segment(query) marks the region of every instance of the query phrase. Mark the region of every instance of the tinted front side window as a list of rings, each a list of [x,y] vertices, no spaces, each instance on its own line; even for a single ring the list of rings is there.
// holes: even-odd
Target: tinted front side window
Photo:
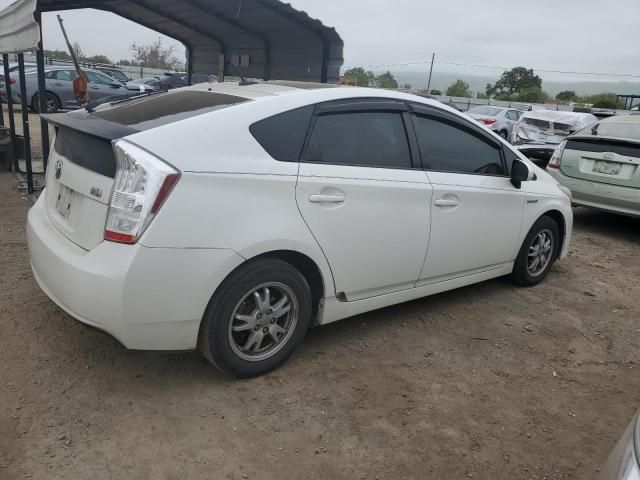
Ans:
[[[251,125],[250,131],[253,136],[270,155],[277,160],[282,161],[297,162],[303,147],[308,128],[313,112],[314,106],[308,106],[279,114]]]
[[[424,116],[414,116],[414,123],[417,139],[421,154],[429,170],[460,173],[494,175],[505,175],[499,148],[464,129],[444,121]]]
[[[357,113],[341,113],[322,115],[317,117],[316,121],[304,159],[309,162],[395,168],[411,168],[411,158],[403,119],[401,113],[389,112],[359,112]]]

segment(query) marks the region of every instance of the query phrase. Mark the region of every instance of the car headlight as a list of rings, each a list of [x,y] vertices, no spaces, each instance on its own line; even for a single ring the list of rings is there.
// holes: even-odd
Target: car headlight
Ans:
[[[559,190],[565,194],[569,199],[570,200],[572,200],[572,191],[568,188],[562,185],[558,184],[557,187],[558,185]]]

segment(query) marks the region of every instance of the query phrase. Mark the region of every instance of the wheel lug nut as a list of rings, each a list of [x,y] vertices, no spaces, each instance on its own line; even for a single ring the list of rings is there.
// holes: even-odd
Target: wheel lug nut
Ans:
[[[272,318],[270,321],[271,324],[275,324],[275,319]]]
[[[260,327],[258,326],[257,325],[254,329],[254,331],[259,331]]]
[[[265,334],[268,332],[268,328],[265,327],[263,330],[263,334],[264,332]]]
[[[261,319],[262,318],[262,314],[260,313],[258,313],[257,316],[258,319]]]

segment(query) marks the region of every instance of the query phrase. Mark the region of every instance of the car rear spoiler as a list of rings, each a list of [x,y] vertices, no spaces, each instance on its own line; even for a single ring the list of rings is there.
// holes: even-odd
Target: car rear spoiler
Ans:
[[[131,127],[117,123],[104,120],[88,114],[85,115],[75,112],[72,114],[62,113],[41,115],[42,119],[49,123],[59,127],[64,127],[102,139],[110,141],[122,138],[140,132]]]

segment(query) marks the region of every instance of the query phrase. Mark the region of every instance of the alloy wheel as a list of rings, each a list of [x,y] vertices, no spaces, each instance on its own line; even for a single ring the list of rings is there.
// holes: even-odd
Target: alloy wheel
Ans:
[[[554,243],[552,231],[545,229],[537,234],[533,239],[528,251],[527,266],[528,273],[532,276],[536,277],[542,274],[550,263],[551,262],[554,250]]]
[[[238,303],[234,309],[228,326],[228,337],[230,345],[234,353],[243,360],[255,362],[264,360],[271,357],[281,350],[291,337],[298,321],[298,301],[292,290],[286,285],[274,282],[260,285],[247,292]]]

